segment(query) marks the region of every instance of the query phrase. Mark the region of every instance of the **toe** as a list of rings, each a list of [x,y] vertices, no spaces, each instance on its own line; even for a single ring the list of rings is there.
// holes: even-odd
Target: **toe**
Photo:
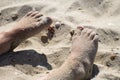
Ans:
[[[43,20],[40,18],[35,19],[38,21],[39,21]]]
[[[99,40],[99,36],[98,35],[94,35],[96,36],[92,39],[95,41],[98,41]]]
[[[95,36],[93,39],[93,44],[94,42],[96,49],[98,47],[98,43],[99,37],[100,36],[96,35]]]
[[[46,17],[46,21],[48,24],[52,24],[52,19],[50,17]]]
[[[81,33],[83,35],[85,35],[88,29],[89,28],[84,28]]]
[[[77,26],[77,29],[83,30],[85,28],[82,26]]]
[[[44,15],[40,13],[39,13],[37,14],[33,17],[38,18]]]
[[[93,40],[96,34],[97,33],[93,31],[93,32],[90,33],[89,37],[92,41]]]
[[[29,16],[33,16],[32,17],[40,13],[37,11],[36,11],[32,12],[33,13]]]
[[[92,30],[91,29],[87,29],[86,34],[84,35],[89,36],[91,34]]]
[[[39,24],[46,25],[51,25],[52,23],[52,19],[48,17],[43,17],[41,18],[42,17],[36,19]]]
[[[77,27],[77,28],[74,35],[79,36],[80,36],[81,32],[83,29],[82,27]]]
[[[31,11],[27,13],[26,16],[30,16],[33,12],[34,11]]]

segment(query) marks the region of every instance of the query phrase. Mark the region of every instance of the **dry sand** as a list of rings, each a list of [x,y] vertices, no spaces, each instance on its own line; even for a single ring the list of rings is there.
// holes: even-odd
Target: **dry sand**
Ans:
[[[47,41],[45,38],[46,34],[47,33],[43,32],[25,41],[16,49],[15,48],[15,52],[10,54],[1,56],[0,59],[0,80],[30,80],[37,79],[47,74],[53,69],[60,67],[65,60],[68,56],[70,52],[70,49],[69,51],[71,45],[70,36],[69,32],[74,29],[75,29],[77,25],[81,25],[84,26],[89,27],[97,31],[100,37],[99,46],[98,52],[95,60],[95,64],[93,70],[93,78],[90,80],[120,80],[120,27],[120,0],[0,0],[0,31],[3,31],[12,27],[12,25],[28,12],[32,10],[37,10],[44,14],[44,15],[49,16],[53,18],[53,24],[54,26],[56,22],[60,22],[62,24],[58,30],[57,28],[55,33],[56,33],[52,39]]]

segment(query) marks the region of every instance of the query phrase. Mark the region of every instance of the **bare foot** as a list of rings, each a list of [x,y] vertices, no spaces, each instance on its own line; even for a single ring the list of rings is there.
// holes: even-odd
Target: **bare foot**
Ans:
[[[47,17],[45,17],[37,11],[32,11],[28,13],[27,13],[21,20],[17,22],[15,26],[11,29],[5,32],[3,33],[5,34],[0,34],[1,35],[4,37],[0,37],[6,39],[2,42],[1,43],[0,45],[1,49],[3,45],[3,49],[5,46],[8,46],[7,49],[3,50],[4,51],[0,50],[0,51],[4,52],[11,51],[18,46],[21,42],[30,37],[36,34],[45,29],[49,28],[52,22],[51,18]]]
[[[72,46],[71,53],[71,57],[69,58],[75,59],[73,60],[78,61],[82,64],[83,68],[83,70],[85,73],[84,77],[86,78],[90,78],[91,74],[91,72],[93,64],[96,54],[98,47],[98,35],[93,30],[86,28],[85,29],[81,31],[82,30],[77,30],[77,34],[73,37]],[[81,79],[82,79],[82,76],[78,76],[78,79],[76,80]],[[82,68],[79,67],[79,69],[82,69]],[[76,71],[78,70],[76,67]]]
[[[98,46],[98,35],[96,35],[96,34],[93,30],[86,28],[81,31],[80,29],[77,29],[77,31],[76,35],[73,36],[72,47],[71,53],[68,58],[63,65],[59,68],[55,70],[51,71],[51,73],[50,73],[42,79],[38,79],[41,80],[85,80],[89,79],[91,75],[91,71],[92,67],[96,54]]]
[[[12,37],[16,37],[17,38],[13,41],[13,45],[11,49],[13,50],[13,49],[19,45],[19,43],[20,43],[26,39],[36,34],[45,29],[49,28],[52,22],[51,18],[47,17],[42,17],[44,16],[37,11],[33,11],[35,12],[30,12],[23,17],[16,25],[15,27],[16,27],[13,32],[17,33]]]

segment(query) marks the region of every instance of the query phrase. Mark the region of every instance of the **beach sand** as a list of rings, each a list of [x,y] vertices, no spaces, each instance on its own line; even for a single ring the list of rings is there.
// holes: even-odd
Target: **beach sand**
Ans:
[[[15,23],[20,19],[28,12],[32,10],[36,10],[47,16],[50,16],[53,20],[53,24],[50,26],[58,26],[60,27],[55,29],[55,34],[52,39],[47,39],[46,37],[46,33],[48,33],[44,31],[28,39],[21,44],[12,52],[2,56],[0,56],[0,80],[34,80],[44,76],[50,72],[52,70],[57,68],[61,66],[62,64],[66,59],[70,53],[71,40],[70,31],[75,30],[75,28],[79,25],[91,28],[95,30],[98,34],[100,38],[99,42],[99,46],[93,69],[93,75],[92,73],[93,78],[90,80],[120,80],[120,27],[120,21],[119,23],[120,17],[120,1],[118,0],[0,0],[0,31],[3,31],[12,28]]]

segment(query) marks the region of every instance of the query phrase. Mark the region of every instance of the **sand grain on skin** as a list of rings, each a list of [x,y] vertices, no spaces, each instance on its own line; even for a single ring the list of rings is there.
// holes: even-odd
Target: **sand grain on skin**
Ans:
[[[77,25],[87,26],[91,26],[92,28],[98,32],[99,36],[100,36],[98,53],[95,60],[95,66],[93,70],[93,76],[92,80],[105,80],[109,79],[114,80],[114,79],[119,80],[120,78],[120,67],[119,69],[120,63],[120,27],[120,22],[119,24],[120,18],[120,1],[118,0],[58,0],[60,1],[52,0],[47,0],[49,1],[43,0],[40,1],[36,0],[31,0],[27,1],[23,0],[10,0],[12,1],[6,0],[2,0],[0,4],[0,31],[3,31],[12,28],[12,25],[16,23],[20,18],[28,12],[32,10],[36,10],[40,11],[44,15],[52,17],[53,21],[53,25],[57,22],[65,23],[58,29],[56,29],[56,35],[54,35],[52,39],[47,39],[47,43],[43,43],[41,40],[41,35],[43,36],[47,36],[46,32],[39,33],[39,34],[23,42],[15,51],[17,51],[24,50],[20,52],[16,52],[19,54],[14,54],[0,57],[0,74],[1,80],[26,80],[29,78],[34,78],[36,79],[46,75],[50,71],[53,69],[60,67],[64,61],[65,61],[69,54],[70,50],[69,50],[71,45],[70,36],[69,32],[75,29]],[[18,73],[20,73],[20,75],[13,74],[13,72]],[[10,66],[11,70],[7,68]]]

